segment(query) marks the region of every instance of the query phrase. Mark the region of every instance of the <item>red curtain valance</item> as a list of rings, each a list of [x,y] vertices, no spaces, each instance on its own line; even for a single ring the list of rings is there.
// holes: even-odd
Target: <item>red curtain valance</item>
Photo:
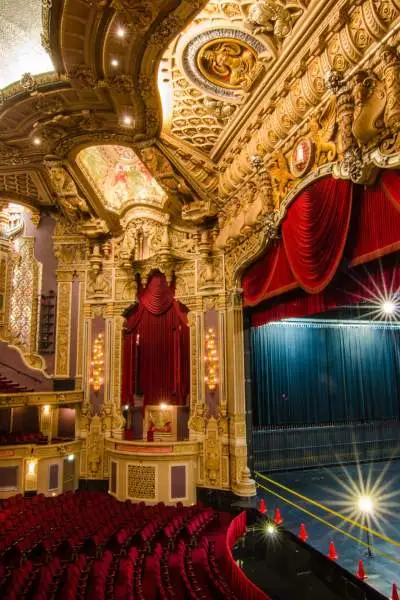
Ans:
[[[269,248],[265,255],[247,269],[242,279],[245,306],[254,306],[297,287],[297,295],[301,296],[301,290],[318,295],[329,285],[343,261],[349,267],[361,264],[400,249],[400,173],[396,171],[385,171],[374,186],[364,187],[328,177],[315,182],[298,196],[288,210],[286,218],[282,225],[282,239]],[[315,299],[315,305],[322,301]]]
[[[287,215],[282,225],[282,236],[287,257],[293,274],[299,286],[309,293],[317,293],[326,287],[332,279],[342,258],[343,252],[347,237],[351,213],[352,191],[352,185],[350,181],[336,180],[330,177],[315,182],[300,194],[288,210]]]
[[[139,286],[139,302],[127,317],[123,341],[123,372],[122,403],[133,404],[135,394],[140,390],[143,394],[145,404],[157,404],[161,402],[181,405],[185,404],[189,389],[190,366],[189,361],[189,331],[186,308],[174,298],[173,286],[168,286],[164,275],[155,272],[145,288]]]

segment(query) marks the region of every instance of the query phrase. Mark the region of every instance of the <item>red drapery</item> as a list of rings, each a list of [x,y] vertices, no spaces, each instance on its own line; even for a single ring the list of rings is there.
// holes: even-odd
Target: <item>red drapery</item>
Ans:
[[[248,600],[270,600],[270,598],[250,580],[246,576],[233,558],[232,553],[232,549],[239,538],[243,535],[246,530],[247,522],[247,512],[243,512],[232,520],[227,531],[226,544],[225,573],[231,588],[236,596]]]
[[[127,317],[123,341],[123,372],[122,403],[133,404],[135,393],[139,385],[144,397],[144,404],[157,404],[161,402],[181,405],[185,404],[189,389],[189,331],[185,307],[174,299],[174,292],[161,273],[154,273],[145,288],[139,287],[139,302]],[[136,372],[139,364],[139,373]]]
[[[330,177],[317,181],[299,195],[290,208],[282,226],[283,238],[270,247],[264,256],[247,269],[242,280],[245,306],[255,306],[268,300],[268,320],[317,313],[339,305],[339,300],[334,303],[329,284],[338,273],[343,262],[350,268],[386,255],[400,248],[400,173],[396,171],[385,171],[374,186],[365,187],[334,180]],[[278,304],[273,298],[290,290],[294,290],[283,298],[285,306],[280,302],[281,310],[277,309]],[[252,321],[267,322],[254,314]],[[262,311],[266,315],[264,304]]]
[[[290,207],[287,216],[282,225],[282,235],[285,249],[292,272],[299,286],[310,293],[317,293],[326,287],[332,279],[342,258],[343,252],[347,237],[351,212],[352,186],[349,181],[337,180],[329,177],[315,182],[302,192]]]

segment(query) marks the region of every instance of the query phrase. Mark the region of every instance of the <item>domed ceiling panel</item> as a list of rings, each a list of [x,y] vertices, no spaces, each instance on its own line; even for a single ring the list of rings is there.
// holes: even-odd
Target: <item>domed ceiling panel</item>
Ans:
[[[167,195],[132,149],[117,145],[99,145],[85,148],[77,154],[77,163],[81,170],[104,205],[107,209],[119,213],[134,203],[149,204],[162,207]]]
[[[35,75],[55,70],[50,57],[41,45],[42,21],[42,0],[0,0],[0,89],[5,87],[20,79],[26,72]]]

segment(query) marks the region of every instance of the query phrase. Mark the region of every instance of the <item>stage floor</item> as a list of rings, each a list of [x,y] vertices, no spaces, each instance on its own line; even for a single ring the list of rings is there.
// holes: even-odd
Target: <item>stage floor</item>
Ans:
[[[377,486],[371,497],[378,497],[374,511],[378,520],[371,520],[371,528],[396,541],[399,547],[376,537],[372,537],[373,558],[366,556],[367,549],[357,542],[324,524],[262,489],[258,490],[259,498],[264,496],[268,509],[268,514],[272,515],[276,507],[280,508],[284,522],[283,526],[297,535],[300,523],[304,523],[309,537],[307,542],[322,553],[328,554],[330,540],[334,541],[339,558],[338,563],[352,573],[356,572],[359,559],[363,559],[368,578],[367,583],[384,595],[390,597],[392,582],[400,586],[400,461],[380,462],[340,467],[332,467],[271,474],[271,479],[299,493],[336,511],[360,521],[356,497],[363,485],[370,490]],[[279,487],[260,479],[263,485],[359,539],[367,542],[366,533],[330,514],[325,510],[316,507]],[[378,550],[391,556],[397,563],[378,554]]]

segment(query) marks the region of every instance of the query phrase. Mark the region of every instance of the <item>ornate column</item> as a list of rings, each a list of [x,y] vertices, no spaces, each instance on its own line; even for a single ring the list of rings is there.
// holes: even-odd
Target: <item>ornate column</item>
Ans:
[[[226,363],[229,367],[226,372],[227,401],[229,420],[230,468],[230,486],[236,495],[248,497],[256,494],[255,482],[250,478],[250,473],[247,464],[246,423],[245,388],[244,357],[244,339],[243,322],[242,291],[234,288],[227,299],[226,324]]]
[[[70,349],[71,327],[71,312],[72,290],[72,272],[57,272],[57,307],[56,330],[55,359],[55,378],[68,378],[70,375]]]

